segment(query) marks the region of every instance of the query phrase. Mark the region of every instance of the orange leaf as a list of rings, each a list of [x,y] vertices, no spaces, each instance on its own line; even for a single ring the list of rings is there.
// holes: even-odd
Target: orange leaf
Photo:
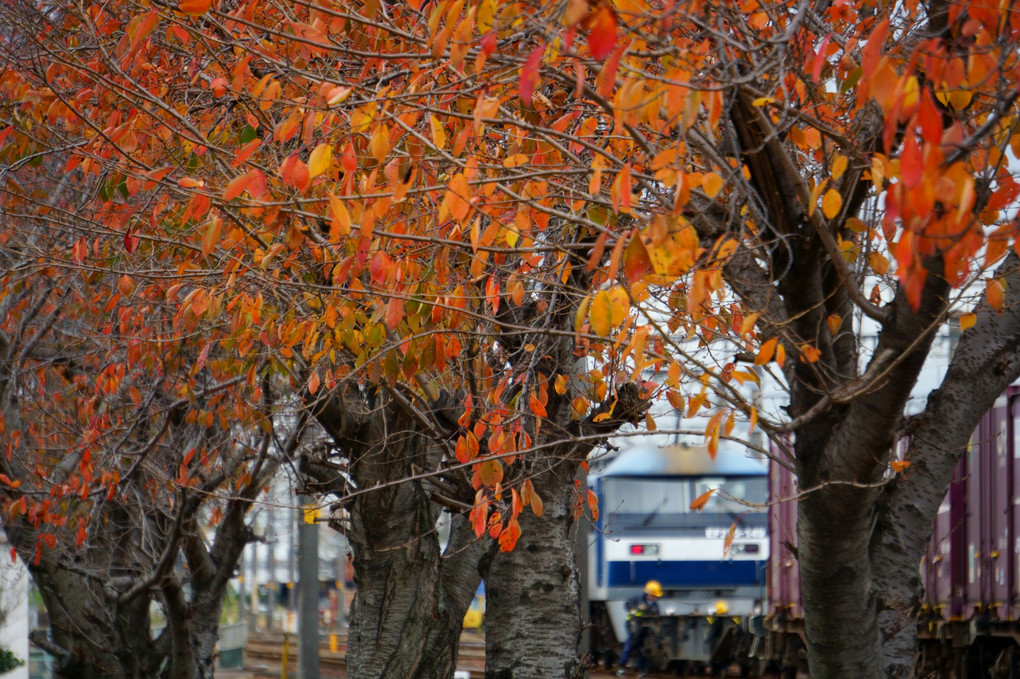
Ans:
[[[536,415],[542,417],[547,417],[547,412],[544,406],[534,393],[531,393],[529,400],[529,405],[532,412]]]
[[[506,552],[511,551],[514,547],[521,534],[521,530],[519,524],[516,520],[512,519],[499,535],[498,542],[501,551]]]
[[[308,383],[308,389],[310,394],[313,395],[316,393],[320,385],[320,379],[316,372],[312,372],[309,378]]]
[[[212,5],[212,0],[181,0],[178,6],[180,11],[190,16],[199,16],[210,10]]]
[[[714,172],[709,172],[703,176],[701,185],[704,192],[709,198],[713,198],[719,193],[723,186],[724,182],[720,175]]]
[[[763,365],[769,362],[772,358],[775,352],[777,344],[777,338],[772,338],[763,343],[754,361],[754,365]]]
[[[624,271],[627,277],[629,283],[633,283],[652,270],[652,263],[645,246],[637,230],[633,228],[629,242],[625,249],[623,256],[623,261]]]
[[[986,282],[986,298],[990,307],[997,310],[1002,308],[1004,302],[1005,290],[1005,282],[1000,279],[993,279]]]
[[[832,314],[827,317],[827,326],[831,335],[835,335],[838,331],[840,327],[842,322],[842,317],[838,314]]]
[[[597,521],[599,516],[598,497],[590,488],[587,492],[587,503],[592,515],[592,521]]]
[[[536,516],[541,517],[543,513],[544,509],[544,504],[538,493],[533,491],[530,504],[533,512]]]
[[[225,201],[229,201],[243,193],[247,188],[254,177],[250,172],[235,178],[228,184],[223,193],[222,198]]]
[[[724,540],[723,549],[723,558],[727,557],[734,541],[737,525],[737,521],[734,521],[728,531]]]
[[[976,314],[972,313],[969,313],[964,315],[959,318],[959,322],[961,330],[964,331],[975,325],[977,318]]]
[[[704,508],[711,497],[719,488],[712,488],[703,493],[690,504],[690,509],[694,511],[700,511]]]
[[[896,473],[901,473],[909,467],[911,463],[909,460],[894,460],[890,462],[890,468]]]

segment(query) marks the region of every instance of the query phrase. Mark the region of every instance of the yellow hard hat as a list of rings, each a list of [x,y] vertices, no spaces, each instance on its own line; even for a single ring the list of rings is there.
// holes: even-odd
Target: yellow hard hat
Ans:
[[[649,595],[657,597],[662,597],[663,591],[661,584],[655,580],[651,580],[646,583],[644,588],[644,592]]]
[[[724,615],[729,612],[729,608],[728,603],[724,600],[720,600],[715,603],[712,612],[716,615]]]

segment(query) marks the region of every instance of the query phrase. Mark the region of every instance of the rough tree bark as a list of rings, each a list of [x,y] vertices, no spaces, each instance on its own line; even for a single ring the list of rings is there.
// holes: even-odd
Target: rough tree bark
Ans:
[[[316,481],[314,491],[344,498],[355,493],[345,504],[350,514],[346,533],[353,549],[356,591],[351,610],[347,667],[351,679],[450,679],[455,669],[463,619],[491,558],[492,540],[476,538],[465,516],[452,519],[450,539],[444,553],[436,529],[442,507],[434,501],[435,486],[429,480],[408,480],[421,470],[437,468],[440,452],[405,406],[382,389],[369,399],[360,389],[340,390],[315,406],[315,415],[348,460],[347,471],[355,489],[332,466],[306,459],[301,469]]]
[[[962,335],[946,375],[939,388],[930,395],[925,409],[910,426],[911,443],[907,454],[911,462],[910,473],[896,478],[883,490],[870,550],[880,611],[878,618],[883,642],[881,658],[886,678],[913,676],[917,654],[917,618],[922,590],[918,566],[927,548],[938,509],[968,443],[980,420],[1007,386],[1020,377],[1020,260],[1012,251],[996,272],[1006,280],[1007,297],[1001,311],[990,309],[985,303],[978,307],[976,325]]]
[[[533,482],[544,503],[543,517],[523,512],[520,518],[522,535],[513,551],[498,556],[492,568],[487,584],[487,609],[490,613],[486,630],[486,679],[565,679],[584,676],[577,650],[581,636],[580,584],[574,558],[576,531],[584,528],[574,517],[574,509],[579,498],[574,484],[578,468],[576,460],[568,459],[563,461],[545,460],[536,465]]]

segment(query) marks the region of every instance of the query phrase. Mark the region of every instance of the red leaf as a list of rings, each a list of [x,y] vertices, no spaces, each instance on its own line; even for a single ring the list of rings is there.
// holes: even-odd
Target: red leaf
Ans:
[[[140,239],[129,230],[125,233],[124,240],[124,248],[129,253],[134,253],[137,249]]]
[[[494,31],[490,31],[484,35],[481,40],[481,51],[487,56],[489,56],[497,50],[497,38]]]
[[[826,56],[825,52],[832,37],[830,32],[821,42],[815,54],[811,68],[811,80],[817,83],[821,74],[822,69],[826,62]]]
[[[489,501],[485,499],[484,490],[479,490],[476,494],[476,502],[469,514],[469,518],[472,526],[477,536],[480,537],[485,531],[487,523]]]
[[[190,16],[199,16],[211,9],[212,4],[212,0],[182,0],[178,6],[180,11]]]
[[[611,54],[616,45],[617,39],[617,23],[615,15],[610,7],[603,5],[595,14],[588,36],[588,43],[591,54],[596,59],[601,61]]]
[[[922,91],[920,106],[917,113],[918,122],[921,128],[922,139],[929,144],[937,145],[941,143],[943,128],[942,117],[937,108],[929,89],[925,88]]]
[[[532,102],[532,96],[536,88],[540,81],[540,76],[539,71],[546,47],[544,44],[536,48],[531,54],[522,68],[520,76],[519,87],[521,98],[524,104],[530,106]]]
[[[404,308],[404,301],[397,297],[389,299],[386,309],[386,324],[392,331],[396,328],[403,316]]]
[[[296,154],[292,154],[281,164],[279,173],[285,184],[299,191],[303,191],[309,184],[311,177],[307,166]]]
[[[908,134],[903,146],[900,159],[900,170],[903,183],[907,188],[912,188],[918,184],[921,180],[923,172],[923,166],[921,154],[914,134]]]

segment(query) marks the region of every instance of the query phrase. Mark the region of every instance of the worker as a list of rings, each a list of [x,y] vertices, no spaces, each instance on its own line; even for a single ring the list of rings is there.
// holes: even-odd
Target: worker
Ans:
[[[642,618],[648,616],[659,616],[659,610],[657,600],[664,594],[661,584],[655,580],[649,580],[644,587],[644,593],[626,601],[625,606],[627,614],[627,626],[628,636],[619,660],[619,668],[616,676],[625,676],[627,663],[632,656],[636,659],[639,677],[646,677],[648,662],[643,652],[643,647],[650,628],[642,624]]]

